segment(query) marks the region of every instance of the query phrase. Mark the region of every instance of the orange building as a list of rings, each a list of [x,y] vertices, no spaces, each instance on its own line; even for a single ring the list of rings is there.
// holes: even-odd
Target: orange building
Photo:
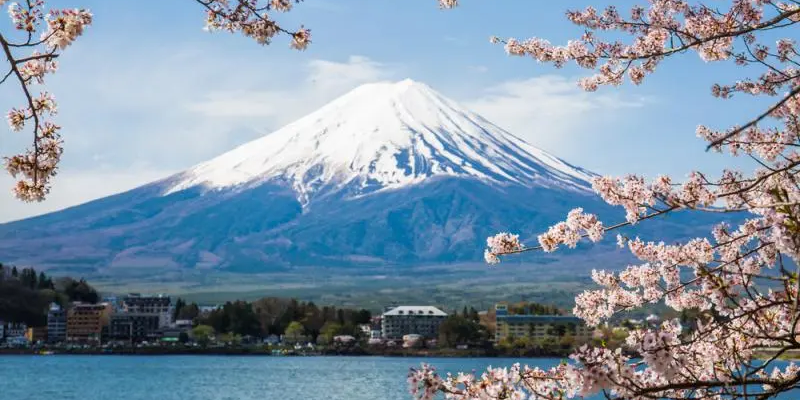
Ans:
[[[39,342],[43,342],[47,340],[47,327],[31,327],[26,330],[25,336],[28,341],[33,344]]]
[[[95,342],[100,342],[105,328],[109,327],[112,310],[112,305],[108,303],[91,304],[75,303],[71,309],[67,312],[67,330],[66,334],[68,342],[78,342],[82,343]]]

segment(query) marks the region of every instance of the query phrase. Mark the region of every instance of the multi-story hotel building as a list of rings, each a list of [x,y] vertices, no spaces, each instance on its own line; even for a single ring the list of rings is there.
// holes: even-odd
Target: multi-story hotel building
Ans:
[[[572,316],[548,315],[532,315],[528,314],[518,315],[512,315],[508,313],[508,305],[500,303],[495,306],[496,317],[496,327],[495,338],[496,342],[506,339],[512,340],[516,338],[525,337],[535,339],[559,338],[568,334],[573,336],[577,342],[584,342],[590,340],[594,331],[579,318]]]
[[[84,343],[95,342],[101,342],[104,330],[108,328],[112,311],[112,306],[108,303],[91,304],[81,303],[74,303],[72,307],[67,313],[67,322],[66,337],[67,341]]]
[[[138,342],[156,340],[161,336],[159,324],[159,316],[154,314],[130,313],[119,313],[111,316],[109,335],[110,339]]]
[[[66,311],[61,308],[58,304],[53,303],[50,307],[47,318],[47,341],[51,343],[58,343],[66,341],[67,331],[67,316]]]
[[[381,320],[382,334],[384,339],[401,339],[406,335],[414,334],[419,335],[425,338],[438,338],[439,327],[448,315],[440,309],[430,306],[399,306],[386,311],[382,316]]]
[[[29,343],[34,344],[45,342],[47,339],[47,327],[43,326],[41,327],[29,327],[26,331],[25,337]]]
[[[156,315],[159,319],[158,327],[163,328],[171,326],[173,322],[174,306],[172,305],[170,297],[162,295],[150,296],[146,296],[136,293],[132,293],[123,299],[122,304],[122,313]]]

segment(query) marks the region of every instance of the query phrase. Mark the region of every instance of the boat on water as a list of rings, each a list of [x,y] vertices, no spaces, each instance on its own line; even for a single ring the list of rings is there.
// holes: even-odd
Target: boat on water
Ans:
[[[41,351],[40,350],[39,355],[51,355],[56,354],[52,351]]]

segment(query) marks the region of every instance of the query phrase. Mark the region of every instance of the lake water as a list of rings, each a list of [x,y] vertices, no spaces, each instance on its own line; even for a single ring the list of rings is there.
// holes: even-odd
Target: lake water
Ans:
[[[459,371],[482,370],[489,366],[509,366],[518,361],[543,366],[551,366],[559,363],[559,359],[542,359],[524,360],[493,358],[489,359],[464,359],[442,358],[431,359],[366,357],[240,357],[208,356],[2,356],[0,360],[0,398],[19,400],[252,400],[304,399],[346,400],[409,399],[405,382],[408,369],[425,361],[437,367],[439,371],[455,372]]]
[[[516,360],[495,358],[487,359],[350,357],[235,357],[213,356],[2,356],[0,360],[0,398],[19,400],[254,400],[288,399],[324,400],[409,400],[406,383],[408,369],[426,361],[441,371],[461,371],[482,370],[490,365],[509,366],[518,361],[546,365],[556,365],[559,359]]]

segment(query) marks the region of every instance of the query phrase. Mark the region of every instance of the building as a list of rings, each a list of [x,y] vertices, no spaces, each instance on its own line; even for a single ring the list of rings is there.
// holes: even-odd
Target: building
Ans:
[[[159,316],[155,314],[133,313],[121,313],[111,315],[109,327],[108,331],[109,339],[113,340],[134,342],[139,343],[145,341],[156,341],[161,337],[162,333],[159,326],[160,322]]]
[[[53,303],[50,307],[47,318],[47,341],[50,343],[60,343],[66,341],[67,331],[67,316],[66,311],[61,308],[58,304]]]
[[[593,329],[585,325],[582,319],[572,316],[548,315],[532,315],[528,314],[518,315],[510,315],[506,304],[497,304],[495,309],[496,313],[496,322],[495,341],[508,340],[524,337],[539,340],[560,338],[569,334],[575,338],[576,342],[585,342],[592,338]]]
[[[170,297],[164,295],[146,296],[136,293],[130,293],[122,302],[122,313],[145,314],[156,315],[159,319],[159,327],[162,328],[170,327],[172,325],[174,313],[174,305],[172,305]]]
[[[8,323],[5,327],[4,336],[7,340],[17,338],[24,338],[28,327],[25,323]]]
[[[5,340],[6,345],[12,347],[25,347],[29,345],[30,344],[29,342],[25,336],[18,336],[14,337],[7,337]]]
[[[447,314],[438,308],[430,306],[399,306],[384,312],[381,319],[382,327],[382,334],[384,339],[402,339],[404,335],[416,334],[426,338],[437,338],[440,324],[447,318]]]
[[[33,344],[46,342],[48,338],[48,333],[46,325],[41,327],[29,327],[26,331],[25,337],[28,342]]]
[[[333,337],[333,342],[335,343],[339,343],[343,344],[352,343],[356,341],[356,338],[350,335],[338,335]]]
[[[373,327],[369,324],[360,324],[359,327],[360,332],[363,338],[364,337],[370,337],[371,332]]]
[[[280,344],[281,341],[280,337],[274,334],[272,334],[264,338],[262,342],[265,344],[270,345],[276,345]]]
[[[0,320],[0,342],[2,342],[5,336],[5,322],[2,320]]]
[[[403,343],[402,348],[408,348],[417,347],[424,343],[424,336],[417,334],[407,334],[402,337]]]
[[[29,342],[26,337],[27,325],[23,323],[10,323],[4,324],[0,321],[0,326],[4,326],[3,331],[3,336],[5,344],[12,347],[22,347],[27,346]]]
[[[104,333],[108,328],[112,311],[112,305],[108,303],[91,304],[81,303],[74,303],[72,307],[67,313],[67,325],[66,340],[70,342],[87,343],[97,343],[101,341]]]
[[[191,330],[193,327],[193,321],[184,319],[185,320],[176,320],[174,323],[174,327],[175,327],[179,329],[183,329],[187,331]]]

